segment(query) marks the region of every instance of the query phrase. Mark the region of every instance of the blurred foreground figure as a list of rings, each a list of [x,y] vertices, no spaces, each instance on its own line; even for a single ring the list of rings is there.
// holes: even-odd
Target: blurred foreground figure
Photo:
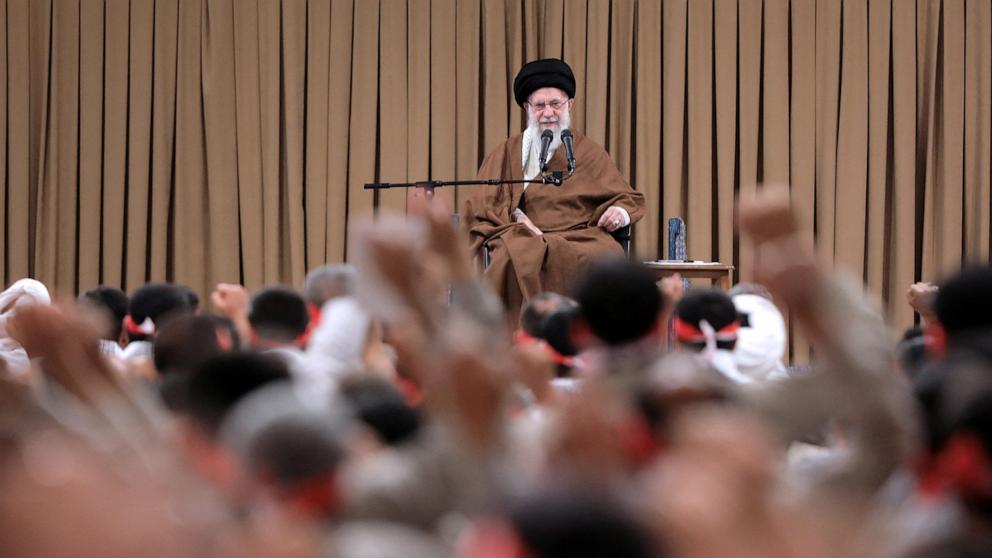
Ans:
[[[411,205],[409,215],[356,223],[353,292],[325,300],[319,325],[305,343],[298,336],[307,313],[299,295],[260,300],[252,320],[252,296],[241,285],[218,285],[212,306],[230,317],[191,314],[152,319],[155,374],[140,378],[117,372],[101,350],[96,329],[72,309],[31,303],[4,317],[5,335],[24,353],[27,382],[0,375],[0,557],[102,556],[413,558],[648,558],[900,558],[988,556],[992,492],[992,371],[985,329],[989,316],[970,316],[966,300],[992,284],[964,273],[941,284],[932,323],[945,331],[942,353],[928,341],[929,360],[913,381],[924,434],[916,430],[911,386],[896,364],[890,333],[861,288],[823,270],[783,190],[762,187],[754,199],[741,200],[740,231],[754,239],[755,277],[769,290],[744,311],[723,294],[695,290],[685,294],[625,260],[596,263],[576,278],[575,302],[555,295],[546,307],[537,296],[521,325],[541,342],[524,342],[510,331],[498,298],[478,275],[445,207]],[[772,298],[788,310],[816,352],[811,373],[769,382],[785,335],[773,318],[751,360],[736,358],[744,336]],[[254,330],[299,346],[296,372],[265,343],[241,346]],[[581,365],[563,371],[545,344],[560,354],[574,350]],[[666,351],[667,322],[674,310],[680,347]],[[168,288],[165,297],[190,308],[188,292]],[[735,365],[746,381],[733,377],[723,365]]]
[[[17,341],[11,337],[7,324],[10,319],[21,309],[38,304],[49,304],[51,299],[47,289],[42,283],[32,279],[20,279],[13,284],[0,294],[0,362],[9,374],[22,377],[30,371],[29,355]]]
[[[37,371],[43,392],[31,391],[5,381],[0,381],[0,482],[0,555],[15,557],[73,557],[288,556],[314,556],[318,541],[304,525],[283,524],[279,541],[255,526],[240,522],[212,486],[202,483],[187,465],[154,401],[117,374],[100,350],[98,340],[89,322],[66,309],[35,306],[21,310],[9,325],[15,338],[41,366]]]

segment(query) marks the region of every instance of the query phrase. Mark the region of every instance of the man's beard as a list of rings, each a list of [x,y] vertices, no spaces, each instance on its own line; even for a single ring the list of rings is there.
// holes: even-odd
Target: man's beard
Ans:
[[[570,114],[568,110],[562,110],[558,116],[548,119],[544,119],[532,114],[528,115],[528,126],[524,133],[531,139],[531,152],[536,161],[539,154],[541,144],[540,137],[544,130],[551,130],[553,134],[553,138],[548,153],[549,160],[551,156],[561,144],[560,135],[562,130],[569,129],[570,125]]]

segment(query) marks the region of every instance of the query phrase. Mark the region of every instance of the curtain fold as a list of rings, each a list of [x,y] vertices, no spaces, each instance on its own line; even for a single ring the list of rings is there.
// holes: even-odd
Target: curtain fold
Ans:
[[[0,274],[5,282],[33,275],[64,295],[105,283],[131,290],[148,281],[179,280],[205,295],[219,281],[299,284],[308,268],[348,258],[348,224],[376,208],[403,212],[413,191],[365,192],[364,182],[471,178],[485,153],[526,123],[512,96],[512,79],[523,62],[540,57],[564,57],[575,70],[577,89],[573,126],[607,148],[623,173],[647,196],[648,215],[635,229],[635,250],[643,259],[667,256],[667,218],[678,215],[687,221],[689,258],[734,263],[740,281],[753,278],[752,248],[733,233],[733,200],[764,183],[790,183],[793,200],[829,264],[861,280],[885,302],[889,317],[901,328],[914,320],[902,294],[914,280],[937,280],[969,261],[988,262],[992,248],[990,178],[992,154],[992,0],[157,0],[0,0],[0,231]],[[470,192],[441,189],[438,196],[455,208]],[[809,353],[805,341],[796,334],[792,353],[800,362]]]
[[[0,0],[0,75],[8,77],[7,50],[8,37],[7,26],[7,0]],[[0,152],[7,153],[8,139],[8,120],[7,116],[8,94],[7,87],[0,88]],[[6,208],[8,195],[7,180],[7,157],[3,155],[0,159],[0,177],[5,177],[0,180],[0,207]],[[0,243],[0,276],[6,276],[7,271],[7,242]],[[0,211],[0,231],[7,231],[6,211]]]
[[[992,150],[992,94],[992,41],[989,30],[992,26],[992,2],[967,2],[965,17],[964,85],[965,89],[964,130],[964,241],[965,259],[969,261],[987,261],[990,253],[990,214],[992,210],[992,200],[990,196],[990,161],[989,154]]]
[[[650,228],[637,226],[635,233],[641,252],[645,254],[660,254],[664,224],[660,216],[661,180],[662,133],[663,112],[657,96],[662,89],[662,58],[661,53],[662,5],[656,2],[642,2],[637,4],[635,36],[634,105],[637,117],[633,119],[634,168],[629,178],[646,197],[646,221],[657,224]]]

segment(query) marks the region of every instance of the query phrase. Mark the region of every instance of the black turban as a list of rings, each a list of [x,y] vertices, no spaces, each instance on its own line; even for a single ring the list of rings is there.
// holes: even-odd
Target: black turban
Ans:
[[[546,87],[552,87],[560,89],[565,92],[570,99],[574,97],[576,85],[575,79],[571,69],[565,62],[559,59],[543,59],[530,62],[523,66],[515,78],[513,87],[515,100],[522,107],[534,91]]]

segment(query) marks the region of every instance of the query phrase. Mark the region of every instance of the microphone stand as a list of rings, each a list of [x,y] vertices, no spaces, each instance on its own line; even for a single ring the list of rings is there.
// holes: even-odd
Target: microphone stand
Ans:
[[[555,171],[548,173],[544,173],[540,178],[515,180],[489,179],[457,180],[430,180],[426,181],[389,183],[385,182],[374,182],[364,184],[364,189],[373,191],[375,196],[374,201],[374,210],[378,212],[378,194],[380,190],[395,188],[421,188],[428,201],[433,199],[436,188],[451,186],[486,186],[539,183],[561,186],[565,180],[571,176],[571,171],[567,174],[561,171]]]
[[[564,180],[570,177],[574,171],[570,172],[566,175],[562,171],[544,172],[540,178],[515,180],[487,179],[459,180],[451,180],[445,181],[437,180],[397,183],[374,182],[364,184],[364,190],[372,190],[374,195],[373,206],[373,211],[377,216],[379,207],[379,192],[386,189],[399,188],[421,188],[429,203],[434,197],[435,189],[448,186],[485,186],[538,183],[559,186],[563,184]],[[453,293],[449,284],[448,291],[448,303],[452,302]],[[458,216],[456,212],[453,216],[453,224],[457,226]]]

